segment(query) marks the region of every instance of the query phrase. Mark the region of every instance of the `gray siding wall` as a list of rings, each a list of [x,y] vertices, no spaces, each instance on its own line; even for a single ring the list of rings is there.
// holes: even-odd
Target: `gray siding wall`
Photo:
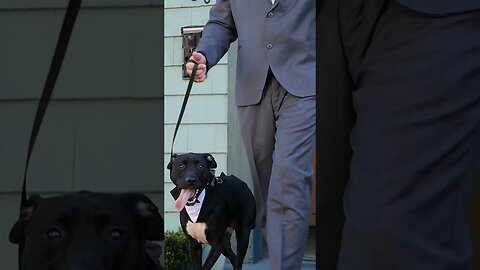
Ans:
[[[45,117],[32,158],[29,173],[29,191],[49,195],[81,190],[112,192],[137,191],[147,193],[163,210],[163,1],[128,0],[86,0],[79,15],[52,101]],[[2,218],[0,222],[0,269],[16,270],[16,246],[8,243],[8,232],[18,216],[19,197],[28,140],[36,109],[60,29],[67,1],[42,0],[0,0],[0,204],[2,211]]]
[[[176,140],[174,149],[176,153],[195,152],[210,152],[215,158],[218,165],[217,172],[227,172],[227,149],[228,145],[227,134],[228,110],[228,98],[227,93],[229,77],[228,68],[228,55],[225,55],[216,66],[209,71],[207,80],[199,84],[194,84]],[[165,31],[164,63],[165,67],[165,123],[164,165],[165,169],[170,157],[170,150],[173,134],[185,93],[188,81],[182,79],[182,62],[183,64],[181,26],[203,25],[207,22],[209,10],[216,1],[211,1],[210,5],[205,5],[203,0],[194,1],[188,0],[165,0],[165,19],[164,23]],[[176,231],[180,227],[178,211],[174,209],[174,201],[168,192],[174,187],[169,178],[169,171],[165,170],[164,174],[166,194],[165,199],[165,229]]]

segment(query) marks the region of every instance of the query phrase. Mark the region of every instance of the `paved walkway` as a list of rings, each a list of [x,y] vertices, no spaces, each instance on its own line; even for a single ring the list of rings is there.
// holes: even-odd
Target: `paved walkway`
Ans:
[[[270,270],[268,260],[268,258],[265,258],[254,264],[245,264],[244,263],[243,270]],[[301,270],[313,270],[317,269],[315,268],[316,266],[315,261],[309,260],[304,260]],[[224,270],[233,270],[233,268],[231,264],[227,262],[225,263]]]

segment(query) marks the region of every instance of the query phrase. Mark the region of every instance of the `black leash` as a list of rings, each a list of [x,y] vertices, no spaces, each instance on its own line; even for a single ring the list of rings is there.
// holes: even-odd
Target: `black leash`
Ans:
[[[27,204],[27,175],[30,159],[38,133],[44,116],[58,77],[68,45],[70,38],[81,4],[82,0],[70,0],[66,12],[55,50],[40,100],[38,105],[30,138],[27,155],[22,188],[20,210],[20,219],[22,216],[22,210]],[[24,244],[20,242],[19,249],[19,262],[20,264],[20,259]]]
[[[190,95],[194,80],[198,67],[197,63],[193,61],[188,61],[194,63],[193,69],[191,74],[184,98],[182,106],[176,125],[172,141],[171,150],[171,159],[173,156],[173,151],[174,143],[180,124],[183,117],[187,102]]]

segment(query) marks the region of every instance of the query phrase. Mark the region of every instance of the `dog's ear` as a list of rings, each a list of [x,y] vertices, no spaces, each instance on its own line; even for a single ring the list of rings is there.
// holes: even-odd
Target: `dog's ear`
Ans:
[[[167,169],[170,170],[172,169],[172,164],[175,159],[176,159],[177,155],[175,154],[174,153],[171,157],[170,161],[167,166]]]
[[[36,209],[43,199],[40,195],[36,194],[32,194],[28,199],[25,205],[22,207],[20,216],[12,228],[9,235],[9,242],[16,244],[23,244],[25,239],[25,231],[29,220],[33,214]]]
[[[207,161],[207,166],[211,169],[217,168],[217,164],[214,158],[211,154],[207,153],[208,154],[204,154],[205,158]]]
[[[136,215],[140,220],[143,225],[143,231],[145,234],[146,240],[164,240],[164,221],[162,217],[159,212],[158,208],[149,198],[142,194],[138,193],[128,193],[121,196],[128,202],[130,208]]]

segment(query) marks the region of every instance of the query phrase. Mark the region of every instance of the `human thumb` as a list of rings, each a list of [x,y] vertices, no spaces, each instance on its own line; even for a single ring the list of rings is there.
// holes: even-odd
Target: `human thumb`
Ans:
[[[197,52],[193,52],[192,56],[193,60],[199,64],[205,64],[205,60],[203,55]]]

